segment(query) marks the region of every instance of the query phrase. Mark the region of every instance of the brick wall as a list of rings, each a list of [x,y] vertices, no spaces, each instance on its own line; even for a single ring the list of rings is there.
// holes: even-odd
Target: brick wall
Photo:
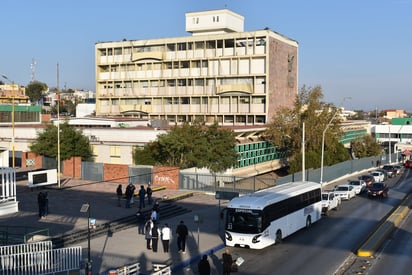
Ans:
[[[43,168],[42,158],[43,157],[32,152],[26,152],[22,154],[22,160],[21,167],[24,168],[39,169]]]
[[[179,188],[179,175],[180,169],[176,167],[172,167],[154,166],[153,169],[152,180],[152,184],[155,186],[166,186],[167,189],[178,190]]]
[[[103,168],[104,172],[103,179],[105,181],[107,181],[119,183],[127,183],[129,182],[128,173],[128,165],[116,164],[109,164],[105,163]]]
[[[63,166],[62,176],[65,177],[75,178],[77,179],[81,178],[81,157],[72,157],[71,159],[65,160],[63,162],[62,168]]]

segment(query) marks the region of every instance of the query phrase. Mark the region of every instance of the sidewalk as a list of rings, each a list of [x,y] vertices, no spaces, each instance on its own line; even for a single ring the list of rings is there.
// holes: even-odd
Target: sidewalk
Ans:
[[[150,274],[153,270],[153,264],[170,265],[174,274],[194,274],[198,271],[193,269],[204,253],[212,254],[224,247],[223,234],[223,221],[219,219],[219,202],[213,195],[202,193],[195,193],[195,195],[173,202],[191,210],[189,213],[172,218],[163,220],[160,213],[160,228],[167,222],[173,231],[169,253],[164,253],[160,240],[157,253],[146,249],[146,242],[143,235],[139,235],[137,227],[116,232],[111,235],[92,238],[90,244],[90,252],[93,263],[93,274],[107,274],[111,270],[138,262],[141,274]],[[19,203],[19,212],[11,215],[0,217],[0,224],[4,226],[23,226],[43,228],[48,228],[50,237],[65,233],[87,228],[87,213],[81,213],[80,209],[84,203],[89,203],[91,216],[96,219],[97,224],[109,222],[119,218],[134,215],[137,211],[137,203],[131,208],[125,208],[125,201],[122,201],[122,207],[117,207],[117,199],[115,191],[118,183],[97,182],[97,183],[72,180],[60,189],[54,187],[35,190],[29,189],[24,181],[17,184],[17,199]],[[177,250],[175,231],[177,225],[183,219],[189,230],[189,236],[187,242],[186,254],[180,254]],[[47,191],[49,200],[49,215],[43,218],[38,217],[37,195],[39,191]],[[155,200],[165,197],[171,198],[189,192],[174,190],[162,190],[152,193]],[[209,258],[213,274],[219,274],[221,251]],[[83,258],[87,259],[87,241],[74,245],[83,247]],[[226,201],[221,201],[220,209],[225,206]],[[195,214],[199,219],[199,223],[195,223]],[[125,191],[126,184],[122,184]],[[150,209],[149,205],[144,209]]]

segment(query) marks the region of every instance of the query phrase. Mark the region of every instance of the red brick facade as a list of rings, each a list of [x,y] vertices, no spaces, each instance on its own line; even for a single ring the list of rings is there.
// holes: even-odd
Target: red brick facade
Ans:
[[[62,175],[63,177],[67,177],[79,179],[81,178],[81,157],[72,157],[71,159],[63,161],[63,166]]]
[[[105,162],[103,169],[104,173],[103,178],[104,181],[106,181],[121,183],[127,183],[129,182],[128,173],[128,165],[116,164],[106,164]]]
[[[155,186],[164,186],[168,189],[175,190],[179,190],[179,168],[175,167],[154,166],[152,170],[152,184]],[[104,181],[119,183],[129,183],[129,166],[120,164],[109,164],[105,163],[103,169],[104,173],[103,178]],[[75,157],[63,161],[61,173],[62,177],[81,179],[82,177],[82,164],[81,157]],[[30,167],[32,169],[38,169],[42,168],[42,157],[31,152],[22,154],[22,168]],[[26,164],[33,164],[34,165],[28,165]]]
[[[152,179],[152,184],[155,186],[164,186],[168,189],[177,190],[179,189],[179,172],[180,172],[179,168],[175,167],[165,167],[155,166],[154,168],[153,166]]]
[[[26,152],[22,154],[22,158],[21,163],[22,168],[41,169],[43,166],[42,160],[42,156],[37,155],[34,153],[30,152]]]

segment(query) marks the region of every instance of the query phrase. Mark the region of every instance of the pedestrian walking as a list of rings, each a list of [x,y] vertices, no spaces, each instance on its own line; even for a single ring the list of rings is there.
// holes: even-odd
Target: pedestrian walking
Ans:
[[[203,255],[202,259],[199,261],[198,266],[198,271],[199,275],[210,275],[211,273],[210,265],[208,261],[207,255]]]
[[[152,205],[152,194],[153,192],[150,184],[149,183],[146,190],[148,201],[148,205]]]
[[[186,239],[188,235],[188,229],[183,220],[182,220],[176,229],[177,239],[178,252],[186,253],[185,251],[186,243]]]
[[[123,195],[122,186],[123,185],[119,184],[116,190],[116,192],[118,200],[118,205],[120,208],[121,204],[121,200]]]
[[[153,252],[157,252],[158,248],[158,241],[161,234],[160,230],[156,222],[153,222],[153,226],[151,230],[151,236],[152,246],[152,250]]]
[[[140,235],[144,235],[145,229],[144,230],[145,224],[145,220],[144,215],[141,211],[140,209],[136,214],[138,226],[138,234]]]
[[[146,245],[147,249],[151,250],[151,242],[152,236],[151,236],[153,225],[153,223],[151,219],[149,219],[145,224],[145,233]]]
[[[223,262],[223,275],[229,275],[231,273],[234,262],[229,249],[226,249],[222,256]]]
[[[145,208],[145,201],[146,191],[143,185],[141,185],[140,188],[138,195],[139,197],[139,209],[141,209]]]
[[[169,251],[169,244],[171,236],[171,230],[168,224],[169,223],[165,223],[165,224],[161,231],[161,236],[163,248],[164,253],[168,253]]]

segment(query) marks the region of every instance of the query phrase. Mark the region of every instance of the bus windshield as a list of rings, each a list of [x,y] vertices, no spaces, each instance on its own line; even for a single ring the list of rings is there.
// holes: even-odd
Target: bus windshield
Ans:
[[[241,209],[228,209],[227,216],[226,229],[233,232],[242,233],[251,233],[253,234],[262,232],[262,212],[257,210],[253,210],[241,211]]]

